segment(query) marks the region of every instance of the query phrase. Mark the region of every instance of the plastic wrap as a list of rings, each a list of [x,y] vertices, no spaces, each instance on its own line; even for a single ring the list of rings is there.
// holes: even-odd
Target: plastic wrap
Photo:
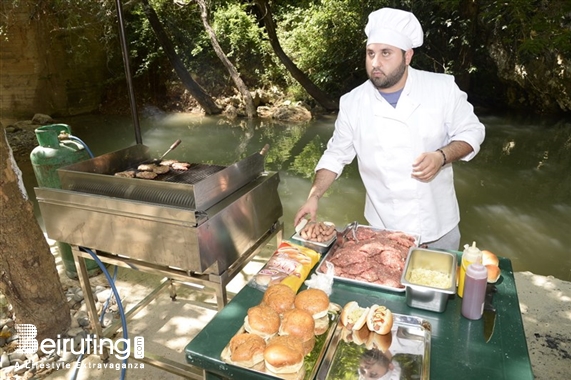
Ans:
[[[323,273],[314,273],[311,278],[305,281],[305,285],[309,288],[314,288],[323,290],[329,297],[332,293],[332,289],[334,278],[334,266],[331,262],[326,262],[327,271]]]
[[[282,283],[288,286],[296,292],[300,288],[312,269],[320,259],[320,254],[312,249],[288,242],[282,242],[265,265],[254,277],[250,285],[260,290],[265,291],[269,285],[276,283]]]

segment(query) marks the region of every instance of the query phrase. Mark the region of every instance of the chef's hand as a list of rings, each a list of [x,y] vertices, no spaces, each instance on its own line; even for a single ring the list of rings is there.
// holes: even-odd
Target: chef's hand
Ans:
[[[304,204],[298,211],[295,216],[294,221],[294,226],[297,226],[301,220],[303,218],[307,215],[309,215],[309,221],[315,221],[317,213],[318,207],[318,200],[319,200],[317,196],[310,196]]]
[[[437,152],[429,152],[423,153],[417,157],[413,163],[412,170],[412,177],[424,182],[427,182],[433,179],[440,170],[442,166],[443,162],[443,158],[441,152],[435,151]]]

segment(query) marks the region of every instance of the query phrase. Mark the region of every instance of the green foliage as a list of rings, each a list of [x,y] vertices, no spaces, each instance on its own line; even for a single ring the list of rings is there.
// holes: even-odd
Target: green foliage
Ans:
[[[275,68],[273,60],[273,53],[270,45],[267,40],[262,39],[263,31],[252,15],[246,12],[247,5],[228,3],[218,8],[214,14],[211,21],[219,42],[227,56],[236,67],[246,84],[253,86],[271,85],[275,81],[279,81],[279,72]]]
[[[317,86],[337,98],[366,80],[364,65],[364,30],[369,12],[386,6],[413,11],[422,24],[425,34],[425,44],[415,51],[413,65],[418,68],[461,76],[471,73],[472,87],[483,93],[500,93],[502,83],[491,55],[499,48],[506,55],[504,68],[523,66],[529,69],[534,62],[543,61],[543,71],[560,72],[571,59],[571,0],[515,0],[511,1],[487,0],[469,2],[458,0],[406,1],[384,0],[300,0],[294,1],[277,0],[270,2],[280,44],[291,59]],[[289,74],[271,49],[262,23],[254,14],[252,0],[213,0],[208,2],[210,22],[222,48],[249,88],[277,86],[285,90],[290,98],[309,100],[305,91]],[[42,0],[34,3],[34,19],[49,20],[48,31],[68,31],[58,35],[68,39],[67,48],[75,63],[89,60],[96,44],[106,48],[111,79],[124,82],[124,68],[118,36],[117,15],[114,2],[102,0]],[[199,83],[214,95],[232,92],[233,85],[226,70],[214,52],[201,20],[195,0],[185,0],[186,4],[169,0],[149,0],[187,69]],[[129,50],[131,71],[140,83],[168,83],[178,81],[138,1],[123,2],[123,17]],[[0,38],[9,21],[9,14],[0,25]],[[25,0],[13,0],[14,4]]]
[[[45,31],[48,38],[64,40],[65,44],[57,43],[65,48],[66,58],[71,59],[71,63],[86,63],[95,52],[100,51],[98,40],[103,33],[105,17],[105,8],[97,1],[86,2],[79,0],[48,0],[36,1],[14,0],[2,3],[2,21],[0,25],[10,23],[10,15],[5,13],[4,7],[9,8],[21,6],[22,3],[27,3],[31,10],[30,21],[34,23],[38,22]]]
[[[345,92],[360,82],[365,79],[364,68],[364,46],[365,36],[363,31],[368,12],[363,7],[363,3],[358,1],[329,0],[310,4],[308,8],[284,7],[278,23],[279,27],[278,34],[283,48],[300,69],[304,72],[323,90],[337,94]]]
[[[301,154],[299,154],[291,165],[288,170],[301,175],[305,178],[312,178],[313,176],[314,170],[322,154],[325,149],[325,146],[318,135],[305,146]]]
[[[571,3],[567,0],[556,0],[548,2],[543,1],[515,0],[510,2],[488,1],[482,9],[481,16],[483,22],[492,26],[491,34],[504,46],[513,50],[517,54],[512,58],[523,64],[535,60],[539,56],[546,57],[555,53],[571,59]]]

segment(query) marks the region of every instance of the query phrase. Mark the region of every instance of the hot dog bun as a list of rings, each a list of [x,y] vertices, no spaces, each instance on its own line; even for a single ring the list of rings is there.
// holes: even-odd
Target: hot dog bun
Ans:
[[[499,260],[497,256],[493,253],[490,251],[486,250],[482,250],[482,264],[485,265],[492,265],[499,266]]]
[[[485,266],[488,272],[488,277],[487,282],[489,283],[493,283],[497,282],[500,277],[501,273],[501,271],[499,267],[494,265],[489,264]]]
[[[344,307],[339,318],[344,326],[349,329],[358,330],[362,328],[365,325],[369,311],[369,308],[364,308],[360,307],[356,301],[349,301]]]
[[[373,332],[383,335],[387,334],[390,332],[393,325],[393,318],[392,313],[387,307],[378,305],[371,306],[366,318],[367,327]]]
[[[493,252],[486,250],[482,250],[482,264],[487,267],[488,273],[488,282],[493,283],[497,282],[501,274],[501,271],[499,267],[499,259]]]
[[[355,344],[360,345],[366,345],[367,341],[369,340],[369,336],[372,334],[371,332],[366,325],[364,325],[358,330],[353,330],[353,336],[352,334],[353,341]]]
[[[392,341],[392,334],[381,335],[376,333],[371,332],[368,339],[366,343],[366,349],[376,349],[386,353],[390,348]]]

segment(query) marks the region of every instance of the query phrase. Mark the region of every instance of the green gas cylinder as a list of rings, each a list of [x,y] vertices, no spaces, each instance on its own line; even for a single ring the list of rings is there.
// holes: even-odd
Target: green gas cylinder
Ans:
[[[81,143],[70,140],[69,137],[71,130],[69,126],[64,124],[53,124],[44,126],[34,129],[39,145],[31,151],[30,157],[36,179],[39,187],[57,188],[61,188],[61,185],[57,169],[65,166],[85,160],[90,158],[88,151]],[[78,277],[71,248],[68,244],[61,242],[56,242],[68,277],[74,279]],[[86,260],[87,269],[90,276],[100,273],[99,267],[95,261],[91,260]]]

